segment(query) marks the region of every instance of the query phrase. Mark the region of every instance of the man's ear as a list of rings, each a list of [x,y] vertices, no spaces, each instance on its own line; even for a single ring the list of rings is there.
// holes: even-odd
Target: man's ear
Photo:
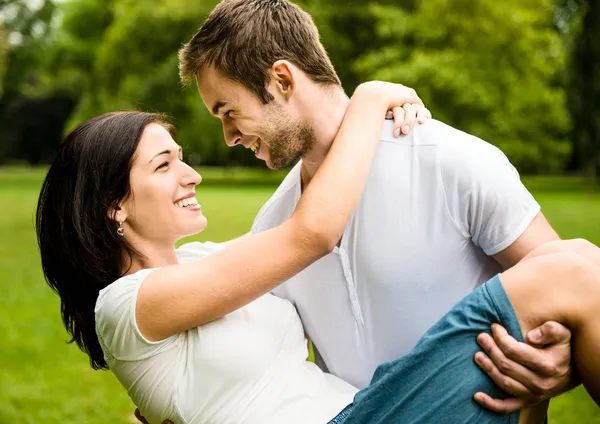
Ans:
[[[270,88],[276,92],[287,101],[293,96],[297,86],[297,68],[287,60],[277,60],[272,66],[270,70]]]

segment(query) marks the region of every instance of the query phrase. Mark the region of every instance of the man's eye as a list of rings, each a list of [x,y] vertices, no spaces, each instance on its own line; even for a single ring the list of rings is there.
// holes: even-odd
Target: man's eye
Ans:
[[[232,110],[227,111],[224,115],[226,117],[231,119],[231,116]]]
[[[157,170],[164,168],[167,168],[168,166],[168,162],[163,162],[163,163],[159,165],[156,169]]]

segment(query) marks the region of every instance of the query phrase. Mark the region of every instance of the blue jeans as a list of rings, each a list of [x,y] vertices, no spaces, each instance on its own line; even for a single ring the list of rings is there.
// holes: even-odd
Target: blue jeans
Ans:
[[[353,408],[353,404],[350,404],[328,423],[329,424],[340,424],[344,423],[344,422],[351,412]]]
[[[329,423],[334,424],[429,424],[433,423],[456,424],[470,423],[503,424],[518,424],[519,412],[508,414],[497,414],[484,409],[474,402],[473,396],[477,391],[485,392],[496,399],[509,396],[496,386],[474,363],[473,355],[480,350],[475,339],[480,332],[490,332],[491,323],[501,323],[514,338],[523,342],[522,333],[515,313],[498,275],[464,298],[427,332],[411,352],[399,359],[381,364],[376,370],[370,385],[357,393],[352,404]]]

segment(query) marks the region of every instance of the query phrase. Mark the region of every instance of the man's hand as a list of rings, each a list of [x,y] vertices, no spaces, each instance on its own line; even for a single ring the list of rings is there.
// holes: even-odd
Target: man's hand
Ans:
[[[499,387],[514,397],[505,399],[494,399],[485,393],[480,392],[475,394],[475,400],[484,408],[500,413],[508,413],[532,406],[542,401],[558,395],[574,387],[578,384],[571,368],[571,331],[557,322],[547,322],[539,327],[530,331],[526,337],[527,344],[519,342],[509,335],[503,327],[497,324],[492,325],[492,337],[486,333],[481,333],[476,340],[485,352],[478,352],[475,356],[475,361],[495,383]]]
[[[134,413],[135,417],[143,424],[149,424],[147,420],[141,414],[138,408],[137,410],[137,407]],[[172,424],[174,423],[170,420],[166,420],[161,424]]]

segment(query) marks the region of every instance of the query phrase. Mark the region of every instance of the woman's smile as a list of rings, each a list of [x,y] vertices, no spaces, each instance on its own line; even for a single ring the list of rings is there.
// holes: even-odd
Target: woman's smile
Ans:
[[[201,210],[201,205],[199,205],[197,200],[195,196],[191,195],[193,196],[188,196],[176,202],[175,203],[176,206],[180,208],[186,209],[190,211],[197,211]]]

